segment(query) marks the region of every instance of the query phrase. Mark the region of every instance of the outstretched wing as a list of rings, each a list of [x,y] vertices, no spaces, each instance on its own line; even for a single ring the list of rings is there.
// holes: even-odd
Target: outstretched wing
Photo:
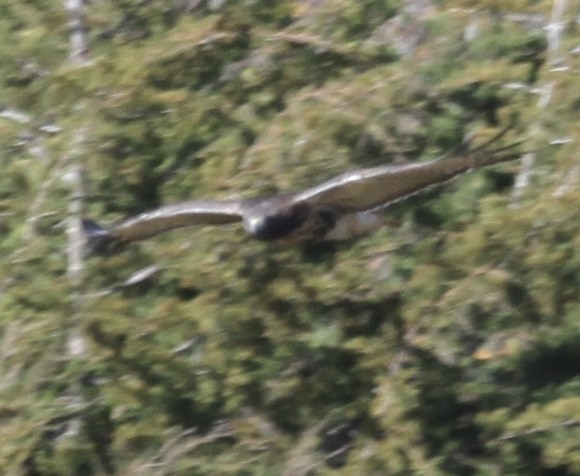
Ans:
[[[521,154],[510,151],[517,143],[509,146],[486,152],[484,148],[466,152],[462,155],[454,155],[436,160],[395,166],[382,166],[357,170],[345,173],[319,185],[295,194],[291,200],[295,203],[305,202],[314,205],[337,207],[348,212],[364,211],[387,205],[405,198],[433,185],[442,183],[470,170],[518,158]]]
[[[154,210],[148,211],[127,219],[114,226],[108,230],[100,231],[102,237],[105,232],[109,239],[121,242],[129,242],[141,240],[175,229],[196,224],[225,224],[242,220],[242,215],[245,201],[237,200],[216,201],[208,200],[195,200],[168,205]]]

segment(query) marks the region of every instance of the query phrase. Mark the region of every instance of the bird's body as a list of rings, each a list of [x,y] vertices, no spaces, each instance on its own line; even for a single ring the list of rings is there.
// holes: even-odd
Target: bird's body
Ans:
[[[174,229],[197,224],[208,225],[225,224],[242,221],[245,229],[251,237],[264,240],[316,241],[349,239],[384,225],[386,219],[374,212],[434,185],[442,183],[470,170],[518,158],[519,154],[510,152],[513,146],[503,147],[490,152],[483,146],[473,150],[431,161],[392,166],[388,165],[350,171],[301,192],[251,199],[229,200],[193,200],[166,206],[131,217],[107,230],[100,227],[90,220],[85,220],[85,228],[90,239],[120,243],[142,240]]]

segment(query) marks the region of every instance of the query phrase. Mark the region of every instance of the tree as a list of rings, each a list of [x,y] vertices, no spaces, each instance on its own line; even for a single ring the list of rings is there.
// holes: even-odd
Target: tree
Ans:
[[[38,1],[4,3],[0,17],[0,145],[0,248],[4,258],[0,263],[0,463],[8,474],[400,474],[577,473],[579,296],[578,275],[579,198],[578,181],[574,19],[578,8],[566,2],[399,2],[377,1],[122,2],[55,3]],[[195,197],[251,196],[307,186],[353,167],[435,158],[471,139],[484,141],[512,118],[516,123],[512,138],[529,135],[526,145],[535,159],[476,173],[398,205],[388,212],[402,224],[351,243],[290,248],[249,242],[240,229],[187,229],[130,247],[124,254],[86,258],[73,219],[85,214],[111,221],[160,204]]]

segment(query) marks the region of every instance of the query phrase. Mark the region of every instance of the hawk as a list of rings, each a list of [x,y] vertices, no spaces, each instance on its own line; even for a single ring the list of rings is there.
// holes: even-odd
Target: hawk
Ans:
[[[260,240],[318,241],[351,239],[382,226],[386,223],[386,218],[377,212],[393,203],[404,199],[434,185],[442,183],[471,170],[515,159],[521,155],[513,150],[517,143],[490,150],[487,146],[505,133],[505,129],[489,141],[474,149],[454,152],[436,160],[399,165],[388,165],[352,170],[303,191],[251,199],[209,200],[192,200],[165,206],[133,216],[107,229],[90,220],[82,220],[86,235],[95,250],[107,250],[120,245],[149,238],[175,229],[192,225],[218,225],[241,222],[249,235]]]

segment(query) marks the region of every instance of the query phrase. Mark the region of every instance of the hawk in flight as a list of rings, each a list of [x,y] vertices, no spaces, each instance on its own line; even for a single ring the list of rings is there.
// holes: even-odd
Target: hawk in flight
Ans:
[[[119,245],[148,238],[175,229],[192,225],[216,225],[241,222],[249,235],[260,240],[316,241],[349,239],[384,225],[387,220],[378,211],[393,203],[415,194],[431,186],[445,182],[460,174],[479,168],[518,158],[520,154],[513,150],[518,143],[489,150],[488,146],[505,133],[506,129],[484,144],[476,148],[447,155],[437,160],[399,165],[388,165],[352,170],[313,187],[299,192],[249,199],[215,200],[193,200],[166,206],[131,217],[107,229],[90,220],[83,220],[83,227],[93,249],[97,251],[109,250]]]

